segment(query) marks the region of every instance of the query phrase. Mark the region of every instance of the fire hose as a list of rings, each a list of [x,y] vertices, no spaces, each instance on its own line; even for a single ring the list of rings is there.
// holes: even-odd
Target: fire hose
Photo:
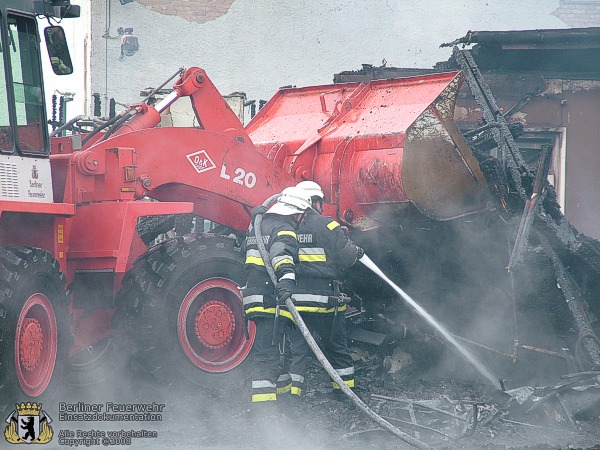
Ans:
[[[296,308],[291,298],[288,298],[285,303],[288,310],[292,315],[296,325],[316,357],[333,381],[339,386],[343,393],[347,396],[366,414],[375,422],[382,427],[415,448],[427,450],[434,450],[434,448],[423,442],[403,432],[388,422],[368,407],[344,382],[340,376],[329,362],[319,347]],[[275,286],[278,282],[273,268],[270,263],[270,259],[262,238],[262,234],[260,230],[262,221],[262,214],[257,214],[253,225],[258,247],[260,253],[270,278]],[[275,196],[272,196],[262,204],[266,207]]]

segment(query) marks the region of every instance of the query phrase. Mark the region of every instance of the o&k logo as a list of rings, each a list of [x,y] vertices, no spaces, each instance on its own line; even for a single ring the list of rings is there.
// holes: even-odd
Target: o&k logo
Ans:
[[[186,155],[187,158],[192,165],[198,173],[200,173],[216,168],[216,166],[208,155],[205,150],[201,150],[191,154]]]
[[[7,426],[4,433],[6,441],[12,444],[44,444],[49,442],[53,436],[53,431],[49,424],[53,421],[48,414],[42,410],[42,404],[26,402],[28,403],[15,404],[16,408],[6,419]]]

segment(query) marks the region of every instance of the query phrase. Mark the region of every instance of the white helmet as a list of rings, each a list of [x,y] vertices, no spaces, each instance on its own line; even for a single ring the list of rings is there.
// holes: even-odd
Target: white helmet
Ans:
[[[267,210],[266,214],[293,215],[302,213],[311,207],[311,203],[307,193],[304,190],[297,187],[289,187],[284,189],[273,206]]]
[[[295,186],[297,187],[303,189],[306,193],[311,198],[316,196],[322,200],[324,199],[324,194],[319,184],[313,181],[308,180],[300,182]]]

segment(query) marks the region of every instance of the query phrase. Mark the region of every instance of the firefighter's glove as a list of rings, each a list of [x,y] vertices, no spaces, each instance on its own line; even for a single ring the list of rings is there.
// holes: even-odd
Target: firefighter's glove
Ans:
[[[358,246],[357,247],[357,259],[359,260],[364,256],[365,252],[363,248]]]
[[[292,296],[295,286],[295,280],[291,279],[283,279],[276,284],[277,302],[279,304],[285,304],[286,300]]]
[[[254,224],[255,219],[257,215],[264,215],[268,208],[262,205],[261,205],[254,207],[251,213],[251,223]]]

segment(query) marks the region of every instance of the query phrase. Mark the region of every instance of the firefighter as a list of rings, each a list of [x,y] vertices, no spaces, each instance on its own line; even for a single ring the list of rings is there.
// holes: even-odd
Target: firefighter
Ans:
[[[301,314],[308,328],[320,337],[320,346],[328,360],[347,386],[354,389],[354,367],[347,343],[347,329],[344,314],[348,298],[339,292],[339,288],[342,271],[351,266],[364,255],[364,250],[353,243],[347,236],[337,221],[322,215],[324,195],[320,186],[315,181],[302,181],[296,187],[303,189],[311,198],[312,209],[308,211],[298,229],[299,255],[299,265],[297,271],[297,284],[293,299],[297,309]],[[285,393],[289,391],[292,395],[285,398],[295,402],[301,398],[305,374],[311,351],[299,331],[294,328],[290,331],[291,351],[291,358],[286,358],[283,372],[278,381],[278,392]],[[338,396],[341,392],[337,383],[332,382],[334,397]],[[289,376],[284,368],[289,364]]]
[[[273,412],[269,405],[276,406],[276,382],[279,374],[280,348],[283,344],[285,331],[293,321],[291,314],[283,305],[287,299],[291,297],[295,287],[296,269],[298,261],[298,244],[296,230],[306,210],[310,208],[310,199],[302,189],[294,187],[284,189],[274,205],[264,212],[263,220],[260,228],[265,246],[270,258],[268,262],[274,270],[277,280],[276,287],[272,283],[258,248],[253,226],[256,214],[260,214],[265,210],[260,207],[254,208],[252,216],[252,222],[245,244],[246,250],[245,271],[247,282],[243,292],[243,302],[246,319],[254,321],[256,326],[252,375],[251,400],[254,412]]]

